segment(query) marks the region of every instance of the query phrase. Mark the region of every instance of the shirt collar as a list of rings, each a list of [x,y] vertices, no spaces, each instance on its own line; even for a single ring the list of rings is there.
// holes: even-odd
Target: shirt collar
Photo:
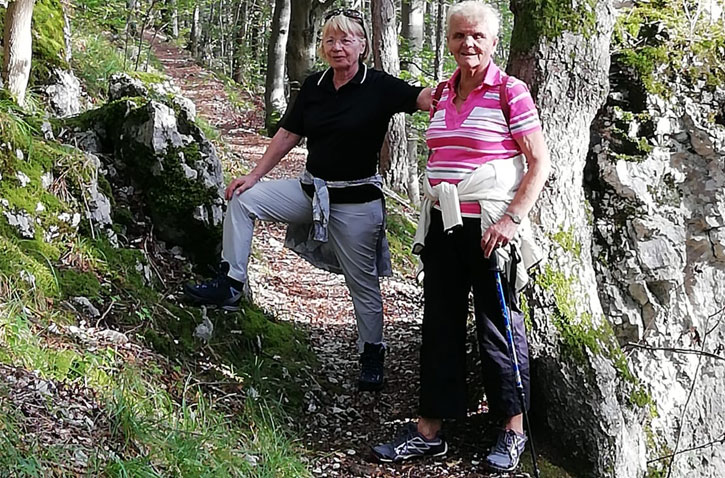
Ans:
[[[477,87],[474,91],[484,86],[489,87],[499,85],[502,83],[502,72],[498,66],[491,59],[488,65],[481,85]],[[451,77],[448,81],[448,88],[454,90],[461,74],[460,68],[457,68]]]
[[[358,70],[356,74],[347,84],[355,84],[359,85],[364,83],[367,78],[368,74],[368,67],[363,63],[359,61],[359,66]],[[323,83],[332,85],[332,79],[333,75],[332,68],[328,68],[321,76],[317,83],[320,87]]]

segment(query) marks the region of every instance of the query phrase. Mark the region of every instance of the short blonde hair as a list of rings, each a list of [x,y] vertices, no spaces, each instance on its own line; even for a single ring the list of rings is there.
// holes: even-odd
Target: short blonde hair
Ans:
[[[324,51],[323,42],[325,37],[332,31],[336,31],[357,37],[363,41],[365,46],[360,58],[362,60],[367,59],[370,51],[369,41],[366,35],[366,31],[361,23],[355,19],[339,14],[328,19],[323,26],[321,34],[321,40],[317,50],[319,57],[326,61],[329,61]]]
[[[479,18],[483,19],[489,31],[494,37],[498,37],[500,22],[500,15],[497,9],[489,4],[481,1],[468,0],[455,4],[449,8],[446,19],[446,38],[450,32],[450,21],[452,16],[461,16],[469,18]]]

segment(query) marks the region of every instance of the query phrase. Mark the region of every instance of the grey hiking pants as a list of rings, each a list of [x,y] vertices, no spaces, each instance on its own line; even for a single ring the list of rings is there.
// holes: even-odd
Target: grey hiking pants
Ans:
[[[328,238],[342,269],[346,284],[351,294],[358,328],[358,345],[361,353],[365,342],[380,344],[383,340],[383,311],[378,272],[376,264],[376,250],[383,220],[382,199],[359,204],[330,204],[330,216],[328,226]],[[302,189],[298,179],[262,181],[239,195],[235,195],[229,202],[224,222],[222,259],[230,265],[229,276],[238,281],[247,282],[247,268],[251,247],[255,219],[291,224],[308,223],[312,221],[312,207],[311,200]]]

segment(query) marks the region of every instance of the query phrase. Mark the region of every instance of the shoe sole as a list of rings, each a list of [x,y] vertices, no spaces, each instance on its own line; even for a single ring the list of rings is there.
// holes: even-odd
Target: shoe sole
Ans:
[[[241,297],[238,302],[234,304],[221,304],[213,302],[209,302],[208,299],[197,296],[188,290],[184,289],[184,293],[187,298],[196,305],[201,305],[217,307],[221,308],[224,310],[233,312],[241,310],[241,305],[238,303],[241,302]]]
[[[504,473],[509,473],[513,472],[519,467],[520,463],[517,463],[516,466],[509,468],[505,468],[497,466],[492,464],[487,461],[484,461],[485,468],[486,468],[491,471],[495,472]]]
[[[425,458],[433,458],[440,457],[446,455],[448,451],[448,446],[446,441],[445,443],[445,447],[443,451],[434,454],[412,455],[402,457],[397,460],[383,457],[379,455],[373,450],[371,450],[372,454],[379,463],[401,463],[411,459],[418,458],[422,459]]]

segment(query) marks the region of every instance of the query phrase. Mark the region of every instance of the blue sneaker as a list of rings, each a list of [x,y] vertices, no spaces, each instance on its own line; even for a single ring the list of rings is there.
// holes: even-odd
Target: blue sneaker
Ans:
[[[408,423],[400,435],[393,442],[379,445],[372,448],[372,452],[374,459],[380,463],[395,463],[404,461],[413,458],[429,456],[430,457],[437,457],[445,455],[448,450],[447,443],[437,434],[435,438],[430,440],[426,438],[417,431],[417,424],[413,423]]]
[[[235,311],[240,309],[240,303],[243,296],[242,287],[237,290],[232,281],[227,275],[229,268],[229,264],[223,263],[218,274],[215,278],[195,284],[186,284],[184,287],[184,294],[193,302],[200,305],[213,305],[231,311]]]
[[[499,434],[497,442],[491,450],[485,460],[487,467],[495,471],[502,472],[508,472],[512,471],[518,467],[521,455],[524,452],[527,436],[519,434],[512,430],[502,430]]]

